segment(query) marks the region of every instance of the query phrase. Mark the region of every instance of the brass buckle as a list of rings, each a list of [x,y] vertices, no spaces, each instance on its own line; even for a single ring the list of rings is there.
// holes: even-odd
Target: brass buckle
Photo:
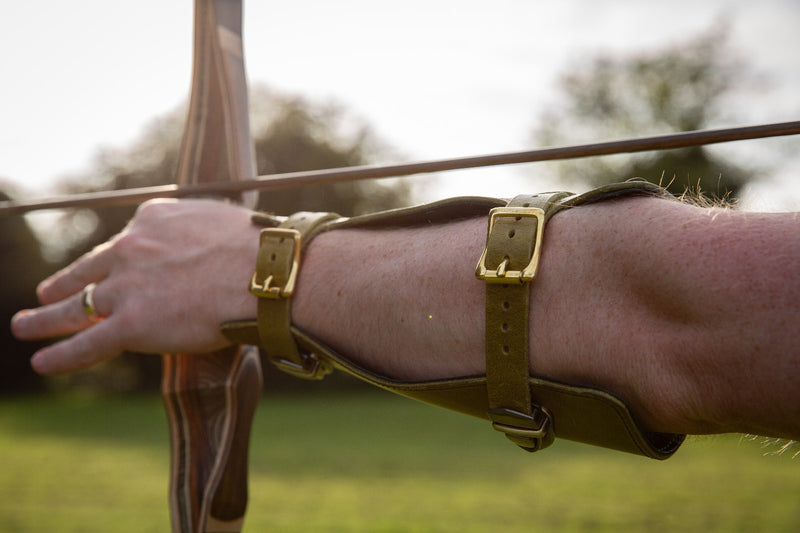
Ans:
[[[498,207],[491,210],[489,216],[489,226],[488,233],[491,234],[497,219],[503,217],[523,218],[537,218],[536,238],[532,255],[529,262],[523,270],[507,270],[509,258],[505,258],[495,270],[488,270],[485,264],[488,248],[484,249],[476,269],[476,277],[488,283],[502,283],[506,284],[516,282],[520,283],[532,281],[536,274],[540,257],[545,218],[545,211],[539,208],[511,207]]]
[[[257,280],[258,271],[254,272],[250,282],[250,292],[257,297],[276,299],[291,297],[295,286],[300,264],[301,236],[300,232],[294,229],[280,228],[266,228],[261,230],[260,237],[260,246],[264,246],[265,241],[270,238],[275,239],[293,239],[293,256],[291,268],[287,280],[283,286],[277,285],[273,285],[273,274],[268,275],[261,284]]]

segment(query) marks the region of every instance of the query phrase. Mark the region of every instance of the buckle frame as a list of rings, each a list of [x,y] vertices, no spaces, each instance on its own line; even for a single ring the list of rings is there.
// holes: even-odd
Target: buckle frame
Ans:
[[[270,362],[280,370],[293,376],[304,379],[313,380],[321,380],[332,371],[331,367],[320,359],[317,354],[301,354],[301,364],[287,359],[268,356]]]
[[[251,277],[249,291],[257,297],[274,299],[289,298],[293,293],[296,283],[299,270],[301,246],[301,236],[300,232],[294,229],[282,228],[266,228],[261,230],[260,235],[260,247],[263,247],[266,239],[292,239],[293,243],[292,258],[292,264],[286,282],[282,285],[273,285],[274,276],[270,273],[261,284],[257,281],[258,273],[257,269]]]
[[[542,208],[522,207],[498,207],[490,210],[488,231],[490,235],[498,218],[537,218],[536,238],[532,254],[527,266],[521,270],[507,270],[509,259],[507,255],[496,269],[491,270],[486,267],[486,258],[488,251],[488,246],[484,249],[477,266],[475,274],[477,278],[488,283],[498,283],[505,284],[531,282],[536,274],[540,257],[545,220],[545,212]]]
[[[534,406],[532,416],[510,409],[493,409],[488,412],[489,416],[492,421],[492,428],[505,434],[507,438],[528,452],[538,451],[550,446],[555,440],[553,417],[548,409],[538,406]]]

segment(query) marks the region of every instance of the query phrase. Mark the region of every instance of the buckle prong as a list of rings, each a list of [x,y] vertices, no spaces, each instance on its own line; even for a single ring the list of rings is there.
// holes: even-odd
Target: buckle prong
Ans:
[[[498,267],[496,271],[496,275],[499,277],[505,277],[509,261],[510,260],[508,256],[506,256],[503,260]]]

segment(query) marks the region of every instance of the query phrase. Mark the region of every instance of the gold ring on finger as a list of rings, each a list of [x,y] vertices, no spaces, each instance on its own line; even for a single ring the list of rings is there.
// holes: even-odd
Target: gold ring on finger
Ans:
[[[103,320],[103,317],[98,312],[94,302],[94,291],[96,287],[96,283],[91,283],[84,287],[82,295],[82,303],[83,309],[88,318],[92,322],[98,322]]]

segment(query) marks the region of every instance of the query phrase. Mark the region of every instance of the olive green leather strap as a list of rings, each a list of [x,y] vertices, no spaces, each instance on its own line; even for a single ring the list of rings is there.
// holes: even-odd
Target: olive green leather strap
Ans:
[[[509,439],[529,451],[540,450],[555,440],[550,412],[532,403],[529,381],[529,314],[530,284],[535,275],[541,250],[545,223],[554,210],[558,200],[568,197],[569,193],[558,192],[536,195],[523,195],[515,197],[506,207],[491,209],[486,248],[475,275],[486,282],[486,360],[488,408],[487,414],[495,429],[504,432]]]
[[[291,300],[300,266],[302,249],[325,224],[339,218],[336,213],[322,213],[300,212],[292,215],[274,227],[262,229],[260,235],[260,243],[256,266],[250,285],[250,292],[258,297],[258,332],[261,340],[260,345],[272,363],[285,372],[309,379],[320,379],[330,372],[330,368],[314,354],[305,354],[300,351],[291,332]]]

